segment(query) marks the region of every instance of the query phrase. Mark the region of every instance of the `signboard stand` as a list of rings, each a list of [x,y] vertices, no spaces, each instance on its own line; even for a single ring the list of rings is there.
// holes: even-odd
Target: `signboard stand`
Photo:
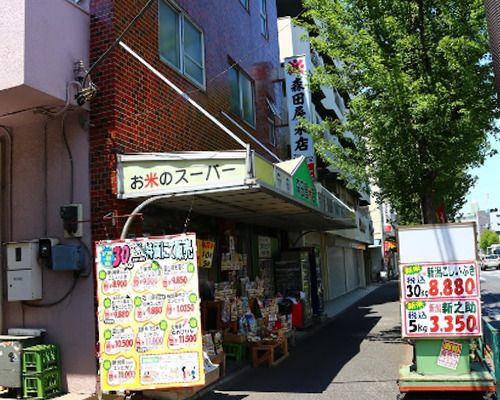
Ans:
[[[408,392],[457,391],[484,392],[484,398],[491,398],[496,389],[494,378],[485,366],[470,356],[473,338],[482,337],[479,274],[476,258],[475,225],[471,223],[427,225],[402,227],[398,228],[399,263],[401,282],[401,301],[402,337],[413,340],[414,348],[414,363],[400,368],[399,387],[400,393],[398,398],[403,399]]]

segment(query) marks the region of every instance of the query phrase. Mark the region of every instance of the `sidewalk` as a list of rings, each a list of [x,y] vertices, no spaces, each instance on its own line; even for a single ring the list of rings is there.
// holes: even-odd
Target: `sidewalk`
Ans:
[[[291,355],[293,355],[297,348],[297,345],[308,339],[314,340],[314,336],[340,316],[350,307],[362,300],[376,290],[391,283],[377,283],[369,285],[365,288],[360,288],[331,301],[325,304],[325,317],[321,322],[317,322],[314,326],[308,329],[296,331],[296,346],[291,348]],[[188,399],[194,400],[203,398],[210,395],[213,391],[217,391],[217,389],[231,384],[231,383],[247,373],[258,370],[268,371],[272,371],[273,369],[263,368],[254,369],[248,364],[235,368],[235,364],[232,362],[226,375],[213,384],[204,388]],[[281,369],[281,365],[274,369]],[[228,400],[233,398],[229,395]],[[238,396],[235,399],[243,398]]]
[[[248,368],[233,377],[228,377],[216,386],[200,392],[195,398],[206,400],[302,400],[306,399],[374,400],[395,399],[399,392],[398,383],[400,365],[410,364],[411,358],[411,346],[401,339],[399,304],[399,290],[397,280],[358,290],[327,305],[328,316],[321,325],[305,332],[300,332],[300,339],[296,346],[291,349],[290,356],[284,362],[273,368]]]
[[[291,347],[291,355],[295,354],[298,344],[310,338],[314,338],[316,334],[336,319],[351,306],[365,298],[380,287],[389,283],[378,283],[370,285],[365,288],[360,288],[353,291],[325,304],[325,318],[310,328],[305,330],[296,331],[296,343],[295,347]],[[249,363],[239,365],[234,361],[228,360],[226,368],[226,375],[212,384],[205,387],[186,400],[193,400],[200,399],[211,394],[219,388],[229,384],[245,374],[257,370],[251,367]],[[70,393],[56,398],[53,400],[98,400],[96,395],[90,396],[74,394]],[[103,395],[103,400],[123,400],[124,395],[120,393],[115,394],[107,394]],[[264,371],[271,371],[274,369],[262,368],[257,369]],[[273,370],[281,368],[279,366]]]

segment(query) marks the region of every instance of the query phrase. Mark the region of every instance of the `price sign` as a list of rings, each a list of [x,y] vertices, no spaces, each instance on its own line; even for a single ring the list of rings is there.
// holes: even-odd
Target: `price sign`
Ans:
[[[166,323],[161,323],[157,325],[151,324],[147,324],[138,328],[138,331],[135,344],[137,352],[142,353],[151,352],[160,349],[164,347],[164,340],[166,328]]]
[[[95,251],[97,280],[100,380],[102,391],[122,391],[199,386],[204,384],[204,372],[198,284],[196,237],[193,233],[169,236],[97,242]]]
[[[477,264],[475,262],[461,263],[431,264],[401,264],[401,291],[403,299],[407,300],[428,299],[467,298],[475,298],[479,296],[479,277]]]
[[[165,302],[166,296],[165,294],[146,294],[148,295],[138,296],[134,299],[135,309],[135,317],[136,321],[140,322],[147,321],[154,319],[161,315],[163,311],[163,306]]]
[[[437,361],[437,365],[444,367],[449,369],[456,370],[458,366],[462,350],[463,344],[447,340],[443,340],[441,347],[439,356]]]
[[[143,291],[147,291],[156,288],[161,279],[161,271],[159,263],[157,261],[153,261],[148,263],[143,264],[137,271],[133,279],[133,289],[138,292]]]
[[[134,332],[132,328],[125,328],[117,327],[105,331],[104,336],[106,340],[104,348],[106,354],[117,354],[123,352],[129,351],[132,347],[134,343]]]
[[[416,337],[472,337],[481,335],[481,318],[480,303],[479,299],[472,299],[468,300],[430,301],[427,300],[403,301],[401,305],[402,325],[402,335],[409,338]]]
[[[194,293],[178,291],[180,292],[168,293],[167,296],[167,308],[166,313],[168,318],[172,320],[176,320],[189,314],[192,314],[196,309],[196,305],[198,301],[198,296]]]
[[[110,387],[122,385],[129,383],[134,382],[136,377],[136,364],[134,360],[130,358],[121,357],[111,360],[106,360],[103,365],[104,370],[106,370],[106,382]]]
[[[163,286],[168,290],[177,290],[182,288],[186,286],[193,275],[195,271],[195,265],[192,263],[178,263],[171,265],[165,269],[163,279]]]
[[[123,289],[127,287],[130,279],[130,270],[122,269],[111,269],[109,270],[103,270],[99,271],[98,278],[102,283],[101,287],[104,294],[108,294],[117,293],[123,291]]]
[[[198,267],[203,268],[211,268],[212,264],[215,246],[215,242],[208,240],[197,240],[197,247]]]
[[[175,349],[191,347],[196,346],[198,340],[198,336],[197,321],[193,318],[189,320],[187,319],[178,322],[173,325],[168,338],[168,347],[171,349]]]
[[[110,297],[106,297],[103,302],[104,308],[104,324],[114,324],[123,322],[128,321],[132,308],[132,301],[130,297],[125,295],[118,295]]]

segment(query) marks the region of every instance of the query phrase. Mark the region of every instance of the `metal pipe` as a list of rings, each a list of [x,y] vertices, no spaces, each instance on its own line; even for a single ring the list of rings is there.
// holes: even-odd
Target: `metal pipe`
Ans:
[[[226,133],[245,149],[247,144],[243,141],[234,133],[225,126],[218,120],[202,107],[197,103],[185,92],[184,92],[169,80],[157,70],[147,62],[123,42],[120,42],[120,46],[123,48],[154,74],[169,86],[189,103],[192,105],[211,121]]]

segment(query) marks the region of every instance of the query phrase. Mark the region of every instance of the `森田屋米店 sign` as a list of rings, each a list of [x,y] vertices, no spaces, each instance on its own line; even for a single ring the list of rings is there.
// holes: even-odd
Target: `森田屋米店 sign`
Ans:
[[[301,118],[312,122],[312,108],[311,91],[307,81],[307,74],[309,70],[306,56],[299,56],[289,57],[285,59],[285,79],[287,98],[288,119],[290,134],[291,158],[296,158],[302,156],[306,158],[308,169],[313,178],[316,173],[316,158],[315,158],[313,137],[300,125]]]
[[[98,303],[98,323],[100,350],[99,358],[102,390],[109,391],[138,390],[203,385],[204,379],[196,249],[196,238],[194,234],[96,242],[96,263]]]

